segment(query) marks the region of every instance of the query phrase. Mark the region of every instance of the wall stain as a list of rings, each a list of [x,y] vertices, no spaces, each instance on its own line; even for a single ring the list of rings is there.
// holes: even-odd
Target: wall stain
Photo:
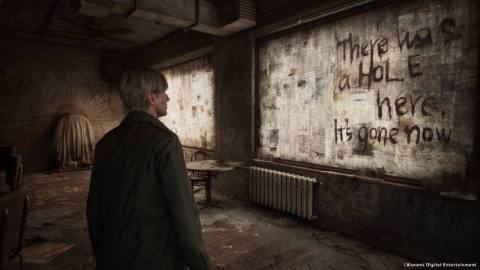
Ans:
[[[305,87],[306,83],[306,82],[307,81],[302,79],[298,81],[297,84],[298,87]]]

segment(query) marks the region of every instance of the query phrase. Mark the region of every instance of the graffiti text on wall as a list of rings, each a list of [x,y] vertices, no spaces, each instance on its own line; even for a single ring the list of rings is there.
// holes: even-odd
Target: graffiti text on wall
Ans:
[[[347,118],[342,123],[338,119],[334,119],[335,142],[348,142],[354,140],[359,140],[361,148],[359,152],[362,153],[368,150],[369,141],[376,141],[385,145],[388,143],[393,144],[397,144],[402,136],[406,144],[424,142],[437,142],[443,144],[448,144],[452,135],[452,128],[448,128],[437,126],[422,126],[414,124],[410,125],[406,125],[402,128],[398,127],[385,127],[381,126],[375,127],[371,127],[361,124],[359,128],[355,128],[349,125],[349,119]],[[376,108],[378,119],[392,119],[392,114],[399,119],[406,116],[412,116],[433,117],[438,116],[442,117],[446,113],[440,108],[434,96],[400,96],[394,100],[388,97],[382,97],[379,90],[377,91]]]
[[[371,143],[376,141],[381,145],[403,143],[407,144],[430,143],[448,144],[452,136],[452,128],[443,126],[439,123],[435,125],[425,124],[433,121],[420,121],[424,124],[415,124],[411,121],[401,121],[402,119],[429,118],[433,120],[445,118],[446,112],[441,107],[435,96],[425,95],[400,95],[390,96],[382,94],[382,90],[376,90],[376,98],[374,102],[376,119],[386,121],[394,119],[398,121],[398,125],[372,126],[372,124],[355,124],[349,123],[349,119],[334,119],[334,137],[335,143],[344,142],[355,142],[357,146],[354,150],[355,154],[366,155],[371,154]],[[431,27],[424,27],[411,31],[397,32],[394,41],[400,51],[408,53],[403,66],[406,70],[405,76],[392,72],[392,64],[391,59],[387,58],[391,41],[387,38],[378,38],[374,40],[367,40],[360,42],[349,33],[347,37],[337,42],[337,48],[341,60],[348,65],[355,65],[353,70],[356,77],[352,79],[352,74],[345,72],[339,76],[337,86],[340,93],[356,88],[370,91],[374,83],[398,83],[408,81],[424,75],[421,64],[421,49],[430,46],[434,43]],[[446,17],[438,27],[438,38],[440,43],[445,46],[453,40],[459,38],[459,34],[455,30],[455,20]]]
[[[367,87],[369,90],[374,82],[400,82],[406,79],[392,72],[390,58],[382,59],[389,51],[389,44],[391,44],[391,40],[387,38],[378,38],[374,40],[366,40],[362,42],[355,42],[351,32],[347,37],[337,42],[337,50],[339,50],[343,61],[353,64],[354,60],[358,61],[357,78],[353,81],[352,74],[346,73],[342,74],[337,82],[338,90],[343,91],[356,87],[360,88]],[[433,44],[432,29],[429,27],[423,27],[412,32],[408,31],[402,32],[398,31],[395,40],[400,50],[421,49],[429,46]],[[459,38],[459,34],[454,31],[455,25],[455,20],[450,18],[446,18],[439,24],[439,37],[443,39],[443,44],[446,45],[453,40]],[[409,55],[406,59],[405,67],[408,71],[408,78],[412,78],[422,76],[420,61],[420,54],[414,53]],[[356,85],[352,84],[355,80]],[[377,56],[380,61],[376,60]]]

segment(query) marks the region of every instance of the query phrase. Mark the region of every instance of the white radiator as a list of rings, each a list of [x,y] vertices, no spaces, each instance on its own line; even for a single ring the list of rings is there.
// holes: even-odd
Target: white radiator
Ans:
[[[316,182],[315,178],[306,177],[289,173],[258,167],[250,167],[250,182],[249,184],[250,200],[257,203],[308,219],[312,219],[313,213],[313,186]]]

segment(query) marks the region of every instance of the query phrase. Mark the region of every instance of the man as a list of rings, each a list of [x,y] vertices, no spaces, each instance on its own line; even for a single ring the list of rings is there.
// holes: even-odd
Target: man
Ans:
[[[120,94],[124,104],[130,112],[118,127],[107,133],[96,145],[90,188],[87,205],[87,217],[91,242],[96,260],[97,269],[113,270],[118,269],[187,269],[208,269],[208,261],[201,236],[201,227],[190,184],[187,174],[181,146],[177,136],[157,119],[167,114],[167,103],[169,99],[166,93],[167,83],[163,75],[152,69],[144,68],[125,72],[122,76],[120,84]]]

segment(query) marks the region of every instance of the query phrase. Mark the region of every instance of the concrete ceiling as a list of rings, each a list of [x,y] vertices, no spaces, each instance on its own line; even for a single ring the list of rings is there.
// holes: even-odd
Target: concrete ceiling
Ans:
[[[249,0],[82,0],[0,0],[0,35],[12,38],[16,38],[95,49],[112,51],[131,52],[145,47],[176,31],[198,31],[212,35],[225,36],[246,29],[255,25],[255,0]]]

